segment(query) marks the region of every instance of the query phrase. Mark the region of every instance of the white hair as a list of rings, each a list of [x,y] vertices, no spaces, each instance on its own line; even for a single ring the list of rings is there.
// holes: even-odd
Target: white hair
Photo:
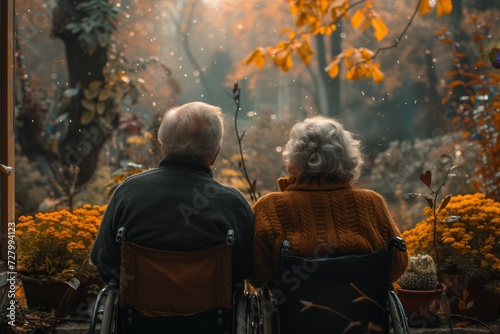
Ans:
[[[161,145],[164,156],[175,155],[187,156],[208,163],[214,158],[220,149],[222,144],[223,128],[223,118],[221,108],[201,102],[192,102],[171,109],[166,112],[163,117],[158,132],[158,140]]]
[[[359,178],[363,164],[363,156],[361,148],[361,141],[353,138],[351,132],[347,131],[339,120],[323,116],[314,116],[294,125],[290,132],[290,138],[286,145],[282,155],[284,163],[292,170],[296,171],[297,175],[306,177],[320,175],[333,176],[345,182],[354,181]]]

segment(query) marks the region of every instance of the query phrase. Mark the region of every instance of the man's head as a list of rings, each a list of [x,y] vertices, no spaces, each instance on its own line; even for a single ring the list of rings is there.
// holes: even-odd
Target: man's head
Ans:
[[[213,164],[222,144],[223,126],[223,121],[222,110],[218,107],[200,102],[191,102],[178,107],[174,107],[165,113],[158,131],[158,140],[161,145],[164,156],[178,155],[183,156],[187,156],[206,163]]]

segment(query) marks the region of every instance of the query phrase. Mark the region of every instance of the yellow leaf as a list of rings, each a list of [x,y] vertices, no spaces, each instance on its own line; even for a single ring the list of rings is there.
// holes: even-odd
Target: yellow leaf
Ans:
[[[307,24],[307,15],[303,12],[300,13],[300,14],[296,16],[295,21],[296,26],[300,28]]]
[[[452,11],[453,7],[452,0],[438,0],[437,7],[437,15],[438,17],[449,14]]]
[[[307,65],[311,60],[312,56],[314,53],[307,39],[306,38],[297,49],[297,52],[303,63]]]
[[[357,71],[356,67],[352,67],[348,69],[346,73],[346,79],[349,80],[356,80],[360,78],[359,72]]]
[[[106,101],[109,97],[109,90],[105,88],[103,88],[99,93],[98,101]]]
[[[429,1],[430,0],[422,0],[419,5],[418,10],[421,15],[426,15],[430,13],[431,11],[431,7]]]
[[[351,24],[355,29],[359,28],[364,20],[365,15],[363,10],[359,9],[358,9],[355,14],[351,17]]]
[[[375,53],[371,50],[366,48],[359,48],[359,52],[364,61],[366,61],[366,62],[372,59]]]
[[[467,289],[464,289],[462,293],[463,295],[463,299],[464,301],[468,298],[469,294],[469,293]]]
[[[333,60],[325,69],[330,77],[333,78],[337,77],[339,73],[339,64],[340,58],[337,58]]]
[[[95,104],[91,101],[85,99],[81,101],[83,107],[88,110],[91,111],[95,111]]]
[[[377,67],[379,66],[372,66],[371,75],[372,73],[373,80],[377,83],[379,83],[383,81],[384,79],[384,75],[382,71]]]
[[[89,84],[88,88],[91,90],[95,90],[101,87],[102,83],[101,81],[93,81]]]
[[[292,53],[290,52],[288,52],[281,65],[281,68],[283,72],[288,72],[293,66],[292,57]]]
[[[374,35],[378,41],[380,41],[387,35],[388,31],[387,27],[382,19],[378,17],[374,17],[373,19],[372,17],[371,23],[374,29]]]
[[[98,115],[102,115],[104,113],[105,109],[105,103],[103,102],[99,102],[97,105],[97,113]]]
[[[353,55],[356,51],[356,49],[354,48],[349,48],[346,50],[344,50],[344,57],[349,57]]]
[[[83,113],[81,117],[80,122],[82,125],[86,125],[91,123],[93,120],[95,116],[95,109],[94,109]]]
[[[244,64],[249,65],[253,63],[254,64],[259,68],[263,68],[265,64],[265,49],[261,47],[255,49],[250,55],[245,58],[244,63]]]
[[[98,89],[90,90],[92,89],[85,89],[84,91],[84,95],[85,99],[90,100],[94,99],[97,95],[98,95],[99,91]]]

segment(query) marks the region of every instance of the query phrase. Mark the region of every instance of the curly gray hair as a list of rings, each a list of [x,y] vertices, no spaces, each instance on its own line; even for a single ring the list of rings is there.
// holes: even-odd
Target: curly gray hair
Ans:
[[[355,181],[359,178],[364,161],[361,146],[361,141],[354,138],[352,133],[344,129],[343,124],[338,120],[323,116],[313,116],[295,124],[290,131],[290,138],[286,145],[282,154],[283,160],[287,167],[295,172],[300,176],[306,177],[320,175],[333,176],[345,182]]]
[[[168,110],[164,115],[160,126],[158,130],[158,140],[161,145],[164,156],[173,155],[179,155],[186,156],[210,163],[220,149],[222,144],[223,128],[223,117],[221,108],[201,102],[191,102]]]

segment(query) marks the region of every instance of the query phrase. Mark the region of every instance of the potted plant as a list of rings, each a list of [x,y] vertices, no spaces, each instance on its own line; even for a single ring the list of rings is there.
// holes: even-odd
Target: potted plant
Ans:
[[[399,287],[397,290],[398,296],[404,308],[408,321],[409,326],[414,327],[426,328],[439,327],[441,322],[441,318],[438,314],[439,305],[441,300],[442,290],[438,280],[436,267],[433,258],[427,254],[418,254],[410,256],[408,266],[406,270],[396,283]]]
[[[100,282],[95,267],[89,263],[89,253],[97,233],[105,206],[92,205],[86,205],[82,208],[76,209],[72,212],[63,210],[47,213],[38,213],[33,216],[19,216],[16,228],[17,254],[17,270],[22,283],[27,303],[29,308],[38,307],[45,309],[68,310],[71,306],[79,291],[85,291],[79,287],[81,283],[92,282]]]
[[[447,299],[451,308],[451,312],[481,319],[493,318],[497,313],[500,297],[500,203],[488,198],[483,193],[474,194],[451,196],[446,198],[447,203],[435,218],[430,208],[425,209],[426,219],[419,223],[412,229],[404,232],[403,236],[411,253],[423,253],[434,254],[434,247],[438,255],[438,266],[443,282],[447,287]],[[481,295],[482,291],[486,293],[486,300]],[[436,218],[438,223],[433,227]]]

